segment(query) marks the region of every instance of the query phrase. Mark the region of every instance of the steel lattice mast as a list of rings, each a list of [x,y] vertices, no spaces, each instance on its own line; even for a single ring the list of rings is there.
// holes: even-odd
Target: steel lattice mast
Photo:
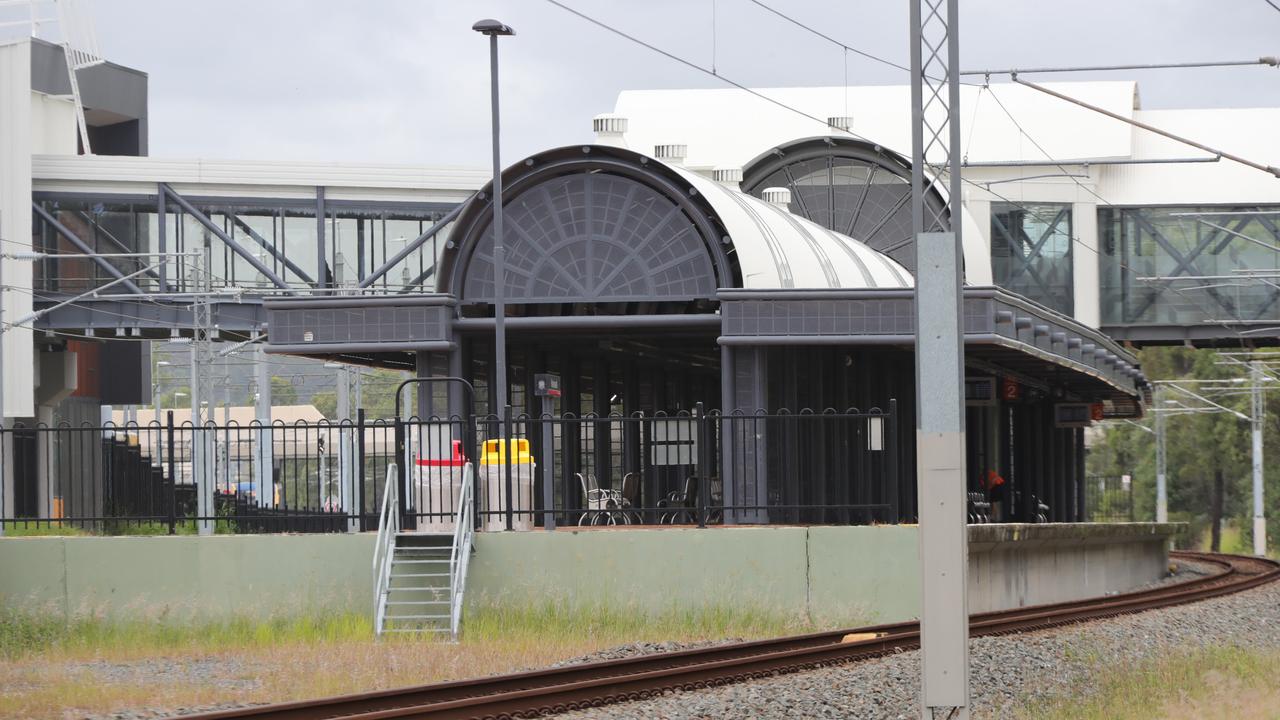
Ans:
[[[921,717],[963,720],[968,717],[968,673],[967,550],[962,297],[959,149],[960,145],[957,22],[957,0],[911,0],[912,214],[915,240],[917,443],[917,473],[921,574]],[[924,200],[934,189],[947,199],[946,207],[936,212]]]

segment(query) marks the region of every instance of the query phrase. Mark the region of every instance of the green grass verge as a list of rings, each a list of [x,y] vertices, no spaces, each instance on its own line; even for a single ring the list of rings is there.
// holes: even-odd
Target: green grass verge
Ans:
[[[13,659],[33,655],[111,653],[154,655],[193,649],[214,652],[296,643],[327,643],[369,640],[373,635],[371,619],[364,613],[332,612],[262,620],[246,618],[181,622],[165,618],[162,612],[150,620],[118,620],[89,614],[68,622],[54,615],[0,609],[0,658]],[[533,604],[480,602],[469,608],[464,618],[464,643],[552,642],[569,643],[580,641],[619,644],[643,640],[649,641],[773,637],[818,629],[804,618],[761,610],[719,606],[651,613],[624,606],[574,606],[548,601]],[[413,636],[400,635],[387,641],[421,641]]]
[[[1280,649],[1261,650],[1231,646],[1218,647],[1180,650],[1154,661],[1127,668],[1116,668],[1101,664],[1097,667],[1098,686],[1088,694],[1033,703],[1020,715],[1026,720],[1070,719],[1079,720],[1150,720],[1154,718],[1198,718],[1203,717],[1280,718]]]
[[[297,642],[328,642],[370,638],[373,626],[366,615],[352,613],[292,617],[264,621],[245,618],[187,623],[134,620],[125,621],[88,617],[67,622],[49,615],[39,615],[0,610],[0,657],[9,659],[54,651],[70,652],[118,652],[148,654],[191,648],[214,651]]]

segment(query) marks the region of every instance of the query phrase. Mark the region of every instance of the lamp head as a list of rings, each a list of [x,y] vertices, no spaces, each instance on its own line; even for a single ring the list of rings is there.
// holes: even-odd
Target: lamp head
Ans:
[[[515,35],[514,29],[497,20],[491,19],[482,19],[474,24],[472,29],[485,35],[494,36],[508,36]]]

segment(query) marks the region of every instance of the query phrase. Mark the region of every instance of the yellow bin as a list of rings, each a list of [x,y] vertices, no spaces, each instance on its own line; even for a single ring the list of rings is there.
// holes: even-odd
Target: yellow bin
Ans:
[[[485,492],[484,513],[482,527],[485,531],[502,531],[506,529],[506,510],[507,506],[505,469],[508,451],[510,456],[513,499],[509,503],[513,511],[512,529],[518,531],[534,530],[534,503],[533,492],[534,460],[529,450],[529,443],[527,439],[512,438],[505,441],[498,439],[485,441],[481,451],[480,470]]]

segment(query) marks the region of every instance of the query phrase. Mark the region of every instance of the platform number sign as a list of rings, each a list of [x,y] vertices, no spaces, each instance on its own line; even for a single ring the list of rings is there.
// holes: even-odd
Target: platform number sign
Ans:
[[[1099,402],[1090,404],[1090,416],[1092,421],[1097,422],[1104,420],[1105,416],[1105,407],[1104,403]]]
[[[1022,390],[1020,385],[1017,381],[1010,378],[1002,378],[1000,388],[1000,398],[1004,401],[1017,401],[1021,399],[1022,394]]]

